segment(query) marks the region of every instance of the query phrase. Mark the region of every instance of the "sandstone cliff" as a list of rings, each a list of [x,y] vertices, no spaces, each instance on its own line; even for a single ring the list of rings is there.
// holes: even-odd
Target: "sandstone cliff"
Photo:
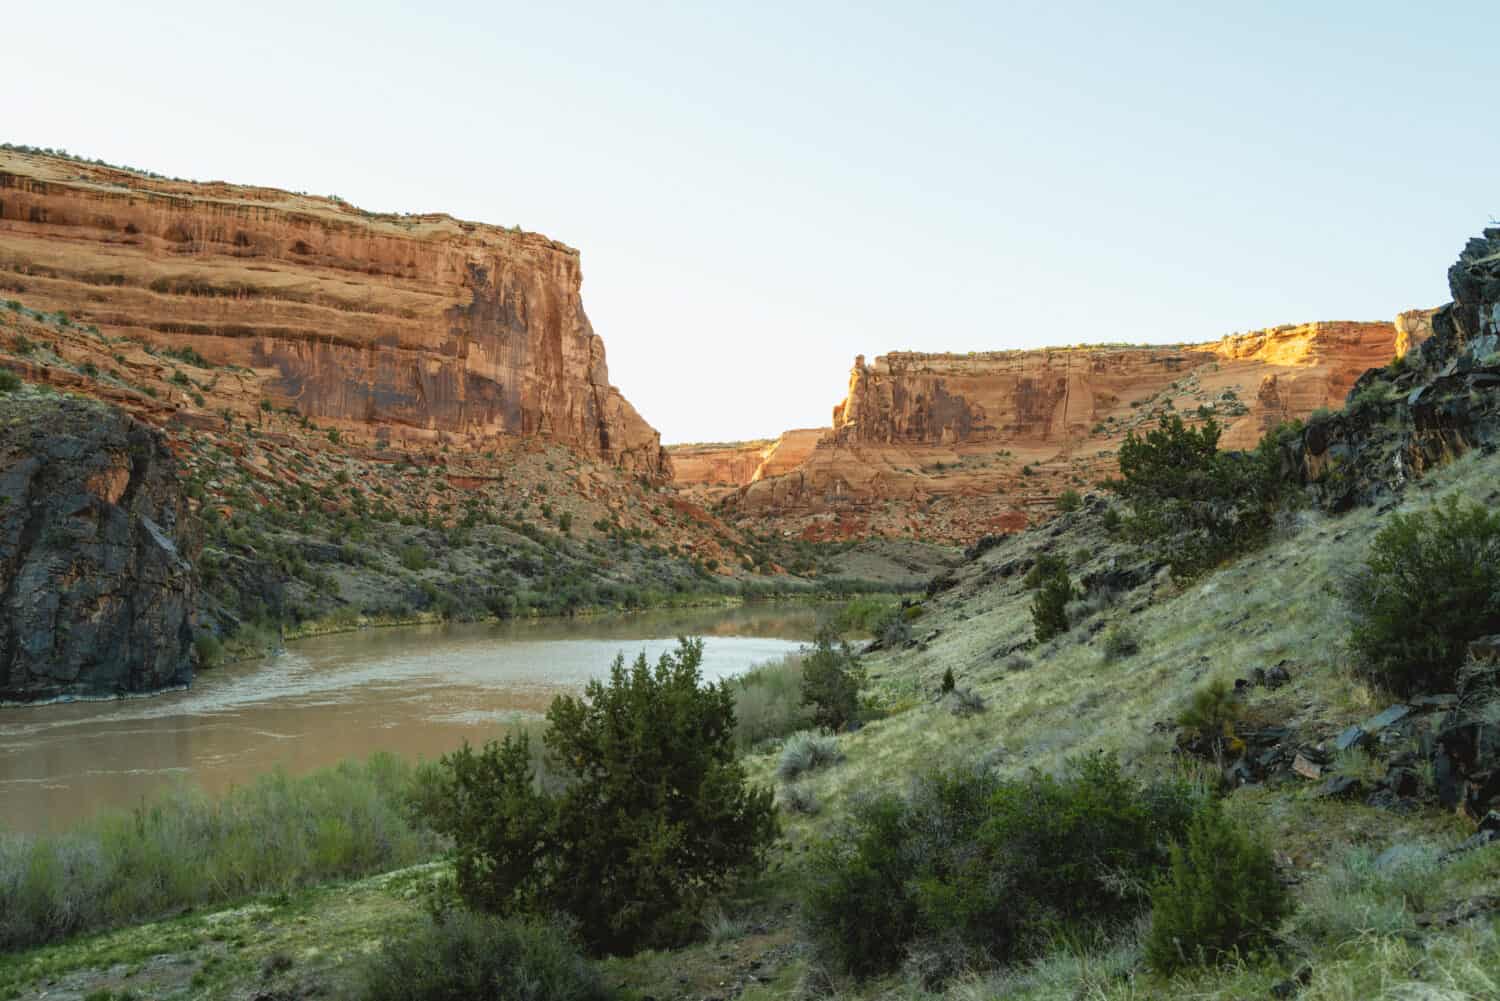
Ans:
[[[696,443],[667,446],[672,462],[674,482],[680,486],[699,489],[714,500],[735,488],[789,472],[805,461],[829,430],[825,428],[789,430],[775,439],[726,443]]]
[[[77,322],[167,348],[189,348],[212,362],[249,368],[263,398],[352,433],[398,442],[440,442],[483,450],[495,436],[537,436],[567,444],[655,480],[670,478],[670,466],[656,433],[609,382],[604,347],[583,310],[578,252],[543,236],[457,220],[444,215],[398,216],[366,213],[338,200],[228,184],[173,181],[62,159],[0,150],[0,290],[16,293],[32,308],[65,312]]]
[[[29,393],[0,397],[0,582],[0,702],[147,692],[187,683],[192,677],[193,650],[191,620],[198,584],[191,562],[197,553],[175,462],[157,432],[97,402]]]
[[[1154,425],[1164,413],[1179,412],[1198,420],[1212,415],[1225,426],[1225,447],[1251,447],[1273,425],[1340,405],[1361,374],[1430,336],[1429,312],[1404,313],[1399,322],[1326,322],[1283,326],[1194,345],[1081,347],[959,355],[903,353],[855,361],[846,398],[832,410],[832,427],[793,463],[745,475],[751,457],[732,462],[728,452],[714,474],[728,480],[740,473],[739,489],[715,498],[745,515],[813,538],[895,533],[960,542],[986,532],[1014,530],[1048,511],[1062,489],[1085,487],[1112,473],[1114,451],[1127,432]]]

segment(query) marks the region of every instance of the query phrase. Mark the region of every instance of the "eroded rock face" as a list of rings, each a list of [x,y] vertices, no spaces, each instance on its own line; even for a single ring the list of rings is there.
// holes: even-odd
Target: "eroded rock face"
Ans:
[[[1104,346],[952,355],[901,353],[854,361],[847,398],[833,409],[831,430],[800,449],[798,460],[773,470],[757,465],[735,490],[714,498],[755,516],[786,523],[808,537],[906,533],[949,541],[970,541],[986,533],[1012,531],[1048,513],[1061,490],[1083,488],[1115,473],[1114,453],[1128,432],[1153,428],[1164,414],[1183,413],[1196,420],[1211,415],[1224,426],[1223,447],[1250,448],[1274,425],[1340,405],[1363,371],[1390,361],[1402,343],[1417,343],[1426,336],[1422,313],[1404,314],[1404,322],[1323,322],[1272,328],[1202,344],[1161,347]],[[692,458],[724,480],[751,469],[751,455],[724,451]]]
[[[709,496],[716,497],[741,486],[790,472],[804,462],[828,432],[827,428],[789,430],[776,439],[726,443],[673,445],[667,449],[672,461],[674,480],[679,486],[703,488]]]
[[[156,431],[100,403],[32,393],[0,399],[0,585],[0,702],[149,692],[188,683],[193,675],[192,612],[198,588],[192,563],[197,551],[174,460]]]
[[[215,362],[250,367],[265,377],[263,391],[274,406],[289,406],[324,424],[356,430],[380,429],[387,440],[447,442],[481,448],[495,435],[538,435],[577,447],[655,480],[670,478],[670,465],[657,434],[609,382],[604,347],[583,310],[578,251],[536,234],[464,222],[443,215],[399,216],[364,213],[343,202],[268,189],[162,180],[120,170],[0,150],[0,279],[34,308],[65,311],[77,321],[173,348],[190,348]]]

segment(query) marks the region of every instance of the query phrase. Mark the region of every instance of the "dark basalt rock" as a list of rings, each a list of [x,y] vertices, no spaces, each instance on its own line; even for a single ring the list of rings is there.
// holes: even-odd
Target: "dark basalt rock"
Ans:
[[[100,403],[27,393],[0,398],[0,700],[17,702],[149,692],[189,683],[193,667],[193,612],[198,586],[193,564],[198,544],[179,483],[176,462],[156,431]]]
[[[1301,434],[1287,437],[1281,445],[1284,470],[1306,486],[1315,502],[1332,513],[1375,503],[1396,492],[1431,469],[1473,449],[1500,449],[1500,228],[1490,228],[1470,242],[1448,273],[1453,302],[1433,315],[1433,336],[1408,355],[1400,366],[1367,371],[1352,388],[1343,411],[1311,421]]]

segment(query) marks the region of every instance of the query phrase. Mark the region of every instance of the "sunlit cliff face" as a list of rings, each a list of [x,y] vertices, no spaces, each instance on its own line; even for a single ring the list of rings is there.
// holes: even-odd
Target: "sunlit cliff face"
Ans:
[[[496,435],[539,435],[589,452],[656,480],[670,476],[657,434],[609,383],[604,347],[583,310],[578,252],[543,236],[464,222],[445,216],[375,216],[338,201],[261,188],[170,181],[48,157],[0,151],[0,278],[33,309],[62,312],[111,336],[136,337],[163,348],[190,348],[211,361],[255,370],[268,401],[356,433],[383,427],[387,438],[481,448]]]

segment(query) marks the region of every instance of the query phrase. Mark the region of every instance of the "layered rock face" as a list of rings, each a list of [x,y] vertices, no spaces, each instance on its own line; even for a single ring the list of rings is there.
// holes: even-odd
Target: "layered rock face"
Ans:
[[[102,404],[65,397],[0,397],[0,581],[0,702],[148,692],[187,683],[192,677],[193,651],[191,617],[199,586],[191,563],[197,551],[174,460],[156,431]]]
[[[1114,472],[1114,452],[1127,432],[1154,426],[1164,414],[1181,413],[1194,420],[1212,416],[1225,426],[1224,447],[1251,447],[1274,425],[1340,405],[1361,374],[1429,336],[1428,313],[1404,313],[1400,322],[1327,322],[1282,326],[1202,344],[1167,347],[1108,346],[956,355],[899,353],[854,362],[847,397],[832,410],[832,427],[794,464],[749,475],[723,503],[813,537],[843,537],[868,533],[905,534],[962,542],[987,532],[1015,530],[1046,510],[1063,489],[1085,487]],[[749,458],[718,470],[726,478],[749,468]]]
[[[336,427],[399,442],[439,442],[482,449],[496,435],[540,436],[570,445],[657,481],[671,477],[659,436],[609,382],[604,347],[583,310],[578,252],[543,236],[460,221],[444,215],[398,216],[365,213],[343,202],[268,189],[162,180],[122,170],[0,150],[0,289],[16,292],[33,308],[67,312],[75,321],[170,348],[190,348],[213,362],[250,368],[265,399]]]
[[[827,428],[789,430],[775,439],[728,443],[672,445],[667,448],[672,461],[674,481],[680,486],[698,489],[715,500],[734,488],[789,472],[805,461],[828,432]]]

